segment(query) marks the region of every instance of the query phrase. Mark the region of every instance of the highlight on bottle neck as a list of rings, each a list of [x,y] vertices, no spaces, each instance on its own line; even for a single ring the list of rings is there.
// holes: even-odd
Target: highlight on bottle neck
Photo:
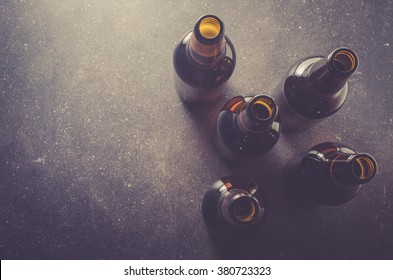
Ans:
[[[330,54],[328,56],[328,67],[331,72],[338,75],[349,76],[356,71],[356,70],[358,66],[358,58],[356,54],[353,50],[346,48],[339,48],[334,51]]]
[[[213,15],[204,15],[198,19],[189,42],[189,52],[192,59],[196,62],[200,64],[207,65],[211,64],[223,55],[225,51],[224,24],[217,16]]]
[[[253,97],[239,114],[239,126],[249,132],[258,132],[263,131],[267,129],[272,125],[274,120],[277,116],[278,112],[277,106],[273,98],[267,95],[257,95]]]
[[[252,196],[237,194],[239,195],[234,196],[231,201],[229,205],[229,209],[231,217],[237,222],[242,223],[249,223],[253,222],[256,218],[258,214],[259,209],[257,201]]]

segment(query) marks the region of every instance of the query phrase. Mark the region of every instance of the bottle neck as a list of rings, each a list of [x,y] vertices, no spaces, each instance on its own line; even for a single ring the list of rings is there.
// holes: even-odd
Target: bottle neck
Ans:
[[[376,172],[376,162],[374,158],[369,155],[364,153],[356,154],[347,154],[343,153],[334,158],[330,162],[330,175],[333,180],[339,184],[343,186],[353,186],[363,184],[368,182],[375,176]]]
[[[250,133],[263,133],[270,129],[278,113],[278,109],[273,98],[267,95],[257,95],[249,101],[244,104],[238,113],[237,119],[237,124],[240,130],[247,134]]]
[[[355,52],[349,49],[345,48],[339,48],[334,51],[327,56],[318,61],[311,66],[310,67],[307,76],[310,85],[323,95],[328,96],[333,95],[342,89],[345,85],[347,81],[356,70],[358,66],[358,58]]]
[[[201,65],[209,66],[213,64],[225,54],[225,48],[226,44],[224,36],[224,25],[222,21],[216,16],[212,15],[205,15],[200,18],[197,22],[192,33],[191,37],[188,42],[188,50],[189,54],[193,61]]]

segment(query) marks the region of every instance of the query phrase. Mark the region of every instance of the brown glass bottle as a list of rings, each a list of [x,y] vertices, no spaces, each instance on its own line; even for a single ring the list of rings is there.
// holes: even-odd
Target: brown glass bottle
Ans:
[[[193,31],[186,34],[176,46],[173,55],[173,63],[175,71],[175,87],[178,94],[185,103],[198,103],[215,100],[223,94],[225,88],[225,84],[232,74],[234,70],[236,62],[236,55],[234,47],[228,37],[224,35],[224,24],[216,15],[205,15],[198,19]]]
[[[231,99],[225,104],[218,117],[217,123],[218,147],[223,157],[229,160],[238,160],[255,158],[264,154],[273,148],[279,139],[280,125],[278,109],[272,97],[265,95],[257,95],[253,97],[246,97],[238,96]]]
[[[343,105],[346,99],[348,91],[348,85],[347,81],[351,75],[355,72],[358,66],[358,57],[351,49],[345,48],[340,48],[335,50],[325,57],[314,56],[306,58],[298,62],[291,67],[285,78],[275,91],[273,95],[279,107],[284,131],[294,131],[303,130],[336,113]]]
[[[242,238],[256,231],[262,220],[264,213],[265,205],[261,191],[255,183],[244,177],[240,176],[227,176],[216,182],[207,190],[202,202],[202,212],[205,223],[212,234],[218,237],[230,239]]]
[[[337,205],[342,204],[352,199],[361,190],[361,185],[367,183],[375,176],[377,169],[377,164],[374,158],[368,154],[364,153],[357,153],[350,148],[341,144],[326,142],[315,146],[304,155],[300,157],[296,157],[289,163],[292,174],[287,184],[297,185],[297,190],[304,191],[315,201],[320,204],[329,205]]]

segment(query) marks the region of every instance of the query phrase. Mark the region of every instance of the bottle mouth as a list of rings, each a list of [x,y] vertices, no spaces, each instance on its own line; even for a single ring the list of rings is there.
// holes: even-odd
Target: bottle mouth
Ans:
[[[256,201],[252,197],[248,196],[241,196],[234,199],[231,204],[232,215],[235,219],[236,220],[242,223],[248,223],[254,221],[258,213],[258,207]]]
[[[354,176],[358,179],[363,180],[368,180],[372,178],[375,175],[376,171],[376,162],[374,158],[373,158],[369,155],[365,154],[361,154],[353,158],[353,162],[351,166],[352,172]]]
[[[216,19],[216,18],[208,16],[210,17],[203,18],[199,25],[199,31],[201,35],[202,36],[207,39],[213,39],[217,37],[219,35],[221,28],[220,22]]]
[[[197,39],[201,42],[205,44],[210,45],[217,43],[222,37],[224,33],[224,26],[223,22],[216,16],[214,15],[205,15],[200,18],[199,19],[196,24],[194,29],[194,33]]]
[[[356,53],[349,49],[337,49],[333,54],[332,59],[334,68],[339,72],[344,74],[349,73],[353,71],[357,68],[358,63],[358,59]]]
[[[251,114],[256,120],[261,121],[266,121],[273,118],[276,114],[276,106],[274,101],[271,97],[265,96],[259,96],[255,98],[254,98],[253,102],[250,104],[251,106],[250,110]]]

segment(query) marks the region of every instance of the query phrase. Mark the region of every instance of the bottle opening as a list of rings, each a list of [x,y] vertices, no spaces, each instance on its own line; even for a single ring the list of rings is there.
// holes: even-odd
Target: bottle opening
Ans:
[[[207,17],[203,19],[202,19],[200,23],[199,24],[199,32],[201,35],[203,37],[207,39],[213,39],[217,37],[220,33],[221,29],[221,25],[220,23],[216,18],[212,17]]]
[[[265,98],[260,98],[252,104],[251,111],[253,115],[257,120],[264,121],[270,119],[274,114],[275,108],[273,103],[269,99]]]
[[[361,156],[356,158],[353,164],[352,165],[352,170],[354,175],[359,179],[369,179],[374,175],[375,171],[375,162],[371,157],[364,155]]]
[[[347,73],[352,71],[356,68],[357,64],[357,57],[355,53],[349,50],[340,50],[334,55],[333,60],[333,64],[336,69],[337,70],[342,73]]]
[[[234,217],[239,221],[245,223],[252,221],[255,217],[257,213],[257,208],[255,204],[256,203],[251,197],[247,196],[242,196],[233,201],[232,210]]]

